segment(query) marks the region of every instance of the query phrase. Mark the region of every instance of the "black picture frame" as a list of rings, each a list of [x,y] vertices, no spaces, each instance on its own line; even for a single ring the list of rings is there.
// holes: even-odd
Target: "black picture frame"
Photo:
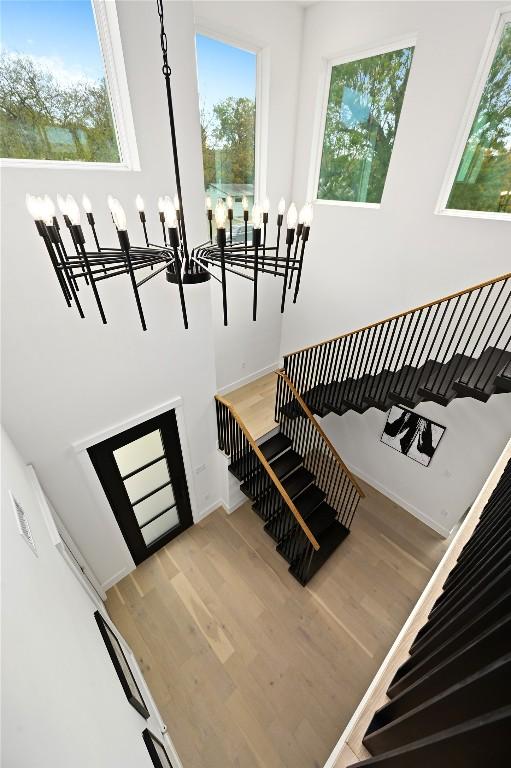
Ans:
[[[94,616],[100,632],[109,654],[111,660],[126,696],[130,704],[147,720],[150,716],[143,698],[118,638],[100,613],[96,611]]]
[[[173,768],[173,767],[164,744],[147,729],[142,732],[143,739],[153,764],[157,768]]]
[[[400,405],[395,404],[388,411],[385,425],[381,435],[380,440],[383,444],[404,455],[423,466],[428,467],[446,430],[446,427]]]

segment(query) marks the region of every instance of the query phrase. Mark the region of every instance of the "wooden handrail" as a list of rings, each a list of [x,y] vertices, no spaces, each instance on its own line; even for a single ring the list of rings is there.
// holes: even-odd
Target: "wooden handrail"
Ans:
[[[257,457],[279,492],[285,502],[291,511],[313,547],[316,551],[320,549],[320,545],[306,524],[303,518],[277,476],[250,433],[233,405],[219,395],[215,395],[216,400],[226,406],[239,426]]]
[[[334,446],[319,424],[296,388],[283,369],[274,371],[280,378],[284,380],[302,409],[315,429],[326,443],[330,449],[335,460],[349,478],[359,494],[361,498],[365,498],[365,494],[361,488],[353,475],[341,458]]]
[[[350,336],[411,314],[417,311],[429,308],[471,292],[510,278],[511,271],[500,276],[443,297],[439,299],[420,305],[384,319],[328,339],[302,348],[284,355],[285,359],[301,353]]]

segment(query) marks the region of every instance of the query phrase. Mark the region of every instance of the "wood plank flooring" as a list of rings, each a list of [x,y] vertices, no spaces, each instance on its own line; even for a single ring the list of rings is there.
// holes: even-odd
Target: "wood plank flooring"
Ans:
[[[276,395],[277,375],[273,372],[223,395],[225,399],[235,407],[254,439],[258,439],[278,425],[274,419],[274,412]]]
[[[160,550],[109,591],[107,605],[111,617],[133,649],[182,760],[184,768],[319,768],[326,760],[445,549],[447,542],[371,487],[362,483],[367,496],[361,503],[349,537],[304,590],[291,576],[248,502],[230,516],[219,509]]]

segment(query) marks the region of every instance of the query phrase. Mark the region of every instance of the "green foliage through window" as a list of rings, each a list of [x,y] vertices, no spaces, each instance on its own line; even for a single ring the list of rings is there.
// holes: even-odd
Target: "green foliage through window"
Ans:
[[[242,196],[246,196],[251,207],[254,200],[256,94],[256,54],[198,34],[196,39],[204,179],[206,195],[211,196],[213,209],[218,198],[233,197],[235,232],[243,226]]]
[[[447,204],[447,208],[471,211],[511,213],[511,23],[506,23],[504,27],[463,154]]]
[[[63,0],[56,2],[21,0],[4,0],[2,12],[2,46],[0,56],[0,156],[6,158],[119,163],[120,158],[91,0]]]
[[[326,200],[377,203],[381,200],[402,106],[414,49],[410,47],[338,65],[332,66],[317,197]]]

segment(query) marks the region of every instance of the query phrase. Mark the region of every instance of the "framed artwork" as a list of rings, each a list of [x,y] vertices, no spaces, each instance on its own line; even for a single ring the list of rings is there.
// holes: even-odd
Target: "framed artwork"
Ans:
[[[149,718],[149,713],[139,689],[120,643],[117,637],[111,628],[98,611],[95,611],[94,616],[107,649],[126,696],[131,705],[146,719]]]
[[[429,419],[395,404],[390,410],[387,416],[387,420],[381,438],[382,442],[424,466],[428,466],[445,431],[445,427],[434,422]]]
[[[142,734],[145,743],[153,764],[157,768],[172,768],[172,766],[165,747],[162,742],[157,739],[148,729],[145,729]]]

